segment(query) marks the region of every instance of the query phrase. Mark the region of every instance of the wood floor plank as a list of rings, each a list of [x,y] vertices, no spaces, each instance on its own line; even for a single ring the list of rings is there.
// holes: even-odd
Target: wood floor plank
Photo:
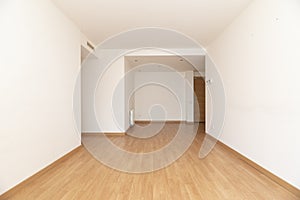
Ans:
[[[299,198],[267,177],[251,166],[231,153],[221,145],[217,144],[209,156],[204,159],[198,159],[198,152],[204,136],[204,127],[202,124],[192,145],[185,154],[174,163],[167,167],[158,171],[141,174],[133,174],[116,171],[102,164],[91,156],[84,147],[80,147],[77,151],[62,162],[38,176],[13,192],[0,196],[1,200],[7,199],[11,200],[42,199],[64,199],[62,200],[77,199],[90,200],[97,199],[116,199],[120,200],[127,199],[193,199],[202,200],[227,199],[254,199],[295,200]],[[139,139],[128,136],[120,137],[111,137],[110,140],[121,148],[134,152],[149,152],[160,148],[168,143],[173,138],[178,126],[176,123],[165,124],[165,126],[161,133],[149,139]]]

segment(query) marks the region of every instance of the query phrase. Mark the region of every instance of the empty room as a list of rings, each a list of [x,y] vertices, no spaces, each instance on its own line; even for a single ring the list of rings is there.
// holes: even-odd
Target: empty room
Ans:
[[[0,85],[1,89],[0,118],[0,200],[101,199],[147,200],[166,199],[216,200],[231,199],[260,199],[293,200],[300,199],[300,134],[299,128],[300,116],[300,36],[300,0],[173,0],[158,1],[134,0],[3,0],[0,4]]]

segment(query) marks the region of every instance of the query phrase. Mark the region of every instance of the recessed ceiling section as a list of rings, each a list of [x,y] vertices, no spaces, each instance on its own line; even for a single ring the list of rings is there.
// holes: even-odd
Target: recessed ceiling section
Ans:
[[[53,0],[54,3],[71,19],[76,23],[84,34],[96,45],[102,42],[108,38],[114,35],[127,30],[142,27],[158,27],[176,30],[194,39],[202,45],[205,46],[216,37],[219,33],[223,31],[226,26],[232,22],[235,17],[241,13],[252,0],[184,0],[165,0],[161,1],[155,0],[125,0],[127,1],[113,0]],[[175,48],[182,48],[179,43]]]
[[[179,56],[125,56],[126,64],[127,62],[131,69],[139,67],[138,71],[149,72],[153,72],[160,71],[158,72],[169,71],[176,71],[180,72],[189,71],[195,71],[195,72],[199,70],[202,73],[206,72],[205,71],[205,56],[188,56],[184,58]],[[194,65],[190,63],[197,63],[197,66],[192,66]]]

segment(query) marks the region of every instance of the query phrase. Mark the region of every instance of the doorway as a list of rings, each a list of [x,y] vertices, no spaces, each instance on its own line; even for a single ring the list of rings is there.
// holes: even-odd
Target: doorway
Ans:
[[[198,102],[198,104],[196,103],[194,103],[194,122],[203,123],[205,123],[205,81],[203,77],[194,77],[194,84],[195,102],[199,101]]]

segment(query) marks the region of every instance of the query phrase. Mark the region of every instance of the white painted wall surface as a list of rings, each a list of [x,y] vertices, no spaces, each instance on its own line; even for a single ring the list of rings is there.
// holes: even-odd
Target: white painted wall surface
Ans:
[[[135,88],[137,88],[145,83],[154,83],[140,88],[140,89],[135,92],[135,120],[152,120],[156,121],[165,120],[179,120],[184,121],[193,117],[187,116],[186,108],[187,108],[187,99],[192,99],[193,92],[186,93],[186,88],[185,73],[183,72],[135,72]],[[186,94],[190,94],[192,97],[186,99]],[[156,83],[163,84],[164,87],[157,84]],[[188,76],[187,78],[193,79],[193,77]],[[152,108],[152,116],[150,116],[151,110]],[[193,80],[187,80],[191,82]],[[193,106],[191,101],[191,106]]]
[[[95,104],[93,101],[95,97],[94,95],[99,72],[98,67],[100,64],[99,60],[97,58],[93,58],[89,56],[83,61],[82,65],[81,78],[81,103],[82,101],[81,110],[81,132],[85,133],[86,132],[99,132],[99,128],[95,115]]]
[[[124,63],[124,57],[121,57],[111,64],[109,68],[105,72],[102,77],[100,77],[97,87],[95,95],[95,106],[96,116],[101,129],[98,130],[88,130],[88,132],[113,132],[111,133],[125,132],[125,81],[124,76],[125,72]]]
[[[300,189],[300,147],[299,143],[300,139],[299,123],[300,119],[300,81],[299,77],[300,71],[300,1],[296,0],[275,1],[271,0],[256,0],[215,40],[208,46],[208,52],[217,65],[224,81],[227,99],[226,110],[226,121],[221,141],[260,165]]]
[[[206,55],[205,64],[206,67],[205,72],[205,78],[206,84],[205,82],[206,104],[206,122],[205,126],[207,134],[211,135],[215,138],[219,138],[222,132],[222,130],[224,123],[226,96],[226,92],[219,72],[215,64],[208,55],[207,57]]]
[[[133,110],[135,106],[134,91],[134,85],[135,77],[134,79],[135,74],[135,70],[132,70],[132,68],[128,62],[128,60],[126,59],[124,59],[125,69],[125,99],[124,97],[125,103],[125,110],[124,115],[125,123],[124,121],[125,130],[129,130],[128,129],[130,126],[130,120],[129,116],[130,110]]]
[[[185,72],[185,103],[186,111],[185,120],[188,122],[194,122],[194,101],[195,97],[194,92],[194,72],[192,71],[189,71]]]
[[[1,124],[0,129],[0,195],[6,191],[37,172],[80,145],[80,137],[77,133],[75,126],[72,106],[74,85],[80,68],[80,40],[81,34],[74,24],[69,21],[51,2],[46,0],[40,1],[31,0],[23,1],[12,0],[1,2],[0,13],[0,24],[1,30],[0,45],[0,88],[1,92],[0,115]]]
[[[112,63],[107,68],[103,61],[93,56],[86,59],[83,63],[81,79],[82,115],[82,133],[101,133],[99,132],[113,133],[124,132],[125,128],[125,79],[123,79],[125,70],[124,67],[124,56],[114,61],[112,57]],[[104,55],[111,56],[114,55],[109,52],[104,52]]]

